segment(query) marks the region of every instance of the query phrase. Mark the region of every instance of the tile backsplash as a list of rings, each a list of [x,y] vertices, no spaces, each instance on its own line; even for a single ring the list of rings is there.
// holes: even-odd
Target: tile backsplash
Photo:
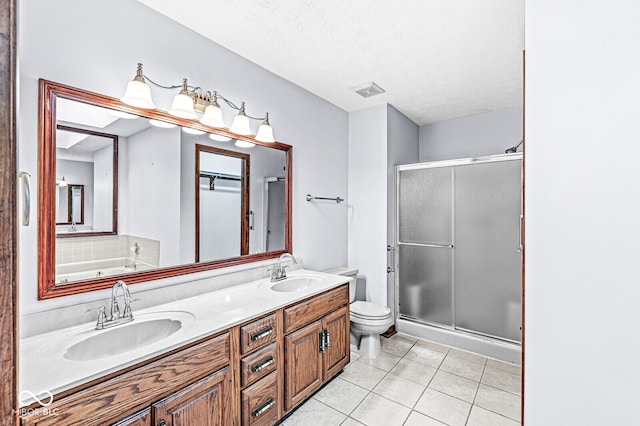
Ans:
[[[61,238],[56,239],[56,265],[119,258],[123,258],[140,261],[155,267],[159,267],[160,241],[129,235],[109,235],[107,236]],[[140,249],[137,258],[135,252],[137,242]]]

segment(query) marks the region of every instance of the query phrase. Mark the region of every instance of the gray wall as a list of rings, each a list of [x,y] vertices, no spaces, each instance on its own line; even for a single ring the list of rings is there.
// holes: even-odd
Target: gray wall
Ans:
[[[19,169],[32,173],[32,191],[37,192],[37,152],[38,78],[43,78],[115,97],[121,97],[129,80],[134,76],[137,62],[142,62],[148,75],[157,82],[168,85],[179,83],[184,76],[192,83],[220,93],[236,102],[245,101],[248,115],[261,116],[268,110],[276,138],[293,146],[293,248],[295,255],[304,258],[306,268],[322,270],[345,265],[347,261],[347,224],[346,203],[322,207],[305,201],[305,193],[346,197],[347,191],[348,114],[341,109],[182,26],[133,0],[116,0],[105,2],[74,0],[21,0],[19,4],[18,43],[19,80],[18,85],[18,145]],[[37,302],[37,226],[20,229],[20,309],[23,314],[106,297],[106,291]],[[167,111],[176,92],[152,88],[152,94],[158,107]],[[225,108],[225,120],[229,126],[234,112]],[[140,291],[149,287],[139,283],[133,291]],[[33,214],[31,223],[37,223],[37,217]],[[255,132],[259,123],[252,125]]]
[[[419,162],[427,162],[460,158],[477,157],[499,154],[504,154],[505,149],[515,145],[522,139],[522,107],[506,109],[460,118],[424,125],[419,128]]]
[[[387,244],[393,246],[395,245],[395,170],[395,166],[405,164],[415,163],[419,161],[419,127],[413,122],[393,107],[388,104],[387,111],[387,200]],[[387,305],[393,309],[395,305],[395,278],[393,273],[387,274]]]

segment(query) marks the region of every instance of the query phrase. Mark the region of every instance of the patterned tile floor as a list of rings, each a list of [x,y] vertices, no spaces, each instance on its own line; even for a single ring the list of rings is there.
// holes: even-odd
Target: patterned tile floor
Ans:
[[[282,424],[286,426],[335,426],[340,425],[355,426],[359,425],[374,426],[434,426],[438,425],[499,426],[519,425],[520,415],[520,367],[454,348],[396,333],[391,339],[382,339],[382,353],[375,359],[363,359],[352,353],[351,362],[340,375],[305,403]]]

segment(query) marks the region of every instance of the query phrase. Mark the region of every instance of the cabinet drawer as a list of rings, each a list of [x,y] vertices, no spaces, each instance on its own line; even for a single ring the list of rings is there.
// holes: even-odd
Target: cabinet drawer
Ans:
[[[276,369],[278,364],[278,360],[276,347],[276,343],[272,343],[272,344],[246,357],[241,360],[241,386],[245,386],[267,375]]]
[[[284,325],[285,333],[290,333],[307,325],[314,321],[319,319],[331,312],[335,311],[341,307],[347,305],[349,300],[348,285],[344,285],[337,288],[297,304],[284,310]]]
[[[242,391],[242,426],[253,426],[272,425],[279,419],[280,405],[278,398],[277,372],[273,372],[248,388]]]
[[[276,340],[276,314],[271,315],[263,318],[241,327],[240,331],[241,337],[241,351],[242,355],[246,354],[255,349],[268,345]]]

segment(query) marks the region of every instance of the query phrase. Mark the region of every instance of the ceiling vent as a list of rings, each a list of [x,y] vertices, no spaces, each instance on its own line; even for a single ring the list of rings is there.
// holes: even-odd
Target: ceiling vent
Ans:
[[[386,92],[385,91],[384,89],[383,89],[375,83],[373,82],[372,82],[365,87],[358,89],[354,91],[363,97],[367,98],[378,95]]]

